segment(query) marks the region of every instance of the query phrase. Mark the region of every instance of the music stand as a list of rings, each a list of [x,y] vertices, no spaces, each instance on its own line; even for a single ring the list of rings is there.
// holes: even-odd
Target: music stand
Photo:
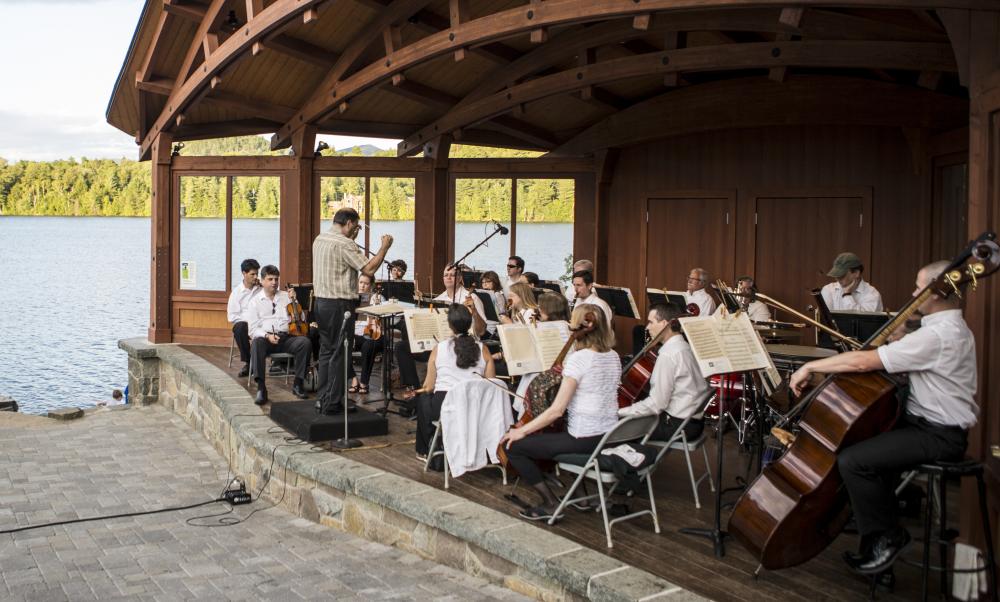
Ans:
[[[381,313],[366,311],[376,306],[358,308],[357,312],[366,315],[376,317],[380,320],[381,326],[383,346],[382,353],[382,398],[368,399],[361,403],[366,404],[384,401],[384,405],[378,412],[384,416],[390,411],[389,406],[391,402],[403,401],[393,397],[391,386],[391,376],[394,353],[395,341],[393,328],[396,317],[403,315],[403,308],[395,312]]]
[[[537,289],[538,288],[557,293],[563,296],[564,292],[562,285],[559,281],[553,280],[539,280]]]
[[[466,289],[471,290],[475,288],[481,281],[483,272],[482,270],[468,269],[463,269],[462,272],[463,280],[463,284]]]
[[[481,300],[485,314],[484,319],[489,322],[499,322],[500,320],[496,303],[496,298],[492,291],[477,289],[473,293]]]
[[[598,285],[593,285],[594,292],[612,308],[613,315],[634,319],[639,319],[639,313],[630,289],[622,287],[617,287]]]
[[[682,309],[686,307],[687,303],[684,293],[651,288],[646,288],[648,306],[659,304],[673,304]]]
[[[405,303],[415,303],[415,283],[411,280],[378,280],[376,285],[382,288],[384,299],[395,299],[400,302]]]

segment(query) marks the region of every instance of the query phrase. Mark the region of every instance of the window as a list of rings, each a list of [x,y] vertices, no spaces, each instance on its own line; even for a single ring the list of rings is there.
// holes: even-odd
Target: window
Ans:
[[[244,259],[253,258],[262,266],[272,264],[281,269],[280,256],[280,176],[240,176],[232,178],[232,257],[230,273],[231,286],[235,286],[241,279],[240,264]]]
[[[216,176],[184,176],[179,178],[180,221],[180,251],[178,271],[178,287],[183,290],[212,291],[227,291],[226,278],[227,178]]]

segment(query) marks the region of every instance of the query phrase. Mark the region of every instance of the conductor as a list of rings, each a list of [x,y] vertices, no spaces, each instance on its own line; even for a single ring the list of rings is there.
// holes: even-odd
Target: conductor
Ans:
[[[352,335],[354,330],[355,312],[358,306],[358,271],[372,277],[383,261],[393,241],[392,236],[382,234],[379,249],[374,256],[366,260],[355,240],[362,227],[358,213],[353,208],[342,208],[335,213],[330,230],[319,234],[313,243],[313,255],[315,310],[320,335],[318,409],[321,413],[329,415],[343,412],[345,362],[351,361],[350,354],[344,354],[342,334]]]

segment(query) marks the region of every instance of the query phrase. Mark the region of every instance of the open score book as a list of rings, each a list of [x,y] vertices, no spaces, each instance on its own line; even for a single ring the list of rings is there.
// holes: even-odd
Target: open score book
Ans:
[[[740,312],[734,315],[730,314],[680,318],[680,322],[704,377],[720,374],[758,370],[762,370],[766,376],[765,380],[775,388],[781,381],[780,376],[753,325],[745,313]]]
[[[539,322],[534,325],[516,324],[500,324],[497,328],[509,374],[513,376],[541,372],[550,368],[569,338],[569,324],[564,321],[553,321],[551,322]]]

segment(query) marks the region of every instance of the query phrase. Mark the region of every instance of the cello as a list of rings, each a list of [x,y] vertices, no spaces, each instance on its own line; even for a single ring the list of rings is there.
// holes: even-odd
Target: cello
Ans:
[[[837,453],[842,449],[891,429],[903,410],[897,396],[897,384],[887,373],[877,372],[831,374],[805,396],[789,415],[801,413],[797,436],[781,458],[765,467],[736,503],[729,520],[728,531],[757,557],[762,567],[772,570],[798,565],[819,554],[841,531],[848,518],[847,494],[837,467]],[[932,295],[944,297],[959,293],[960,286],[970,282],[973,289],[979,279],[985,278],[1000,268],[1000,250],[993,232],[986,232],[973,241],[951,262],[946,270],[923,289],[887,323],[860,347],[869,350],[880,345]]]

